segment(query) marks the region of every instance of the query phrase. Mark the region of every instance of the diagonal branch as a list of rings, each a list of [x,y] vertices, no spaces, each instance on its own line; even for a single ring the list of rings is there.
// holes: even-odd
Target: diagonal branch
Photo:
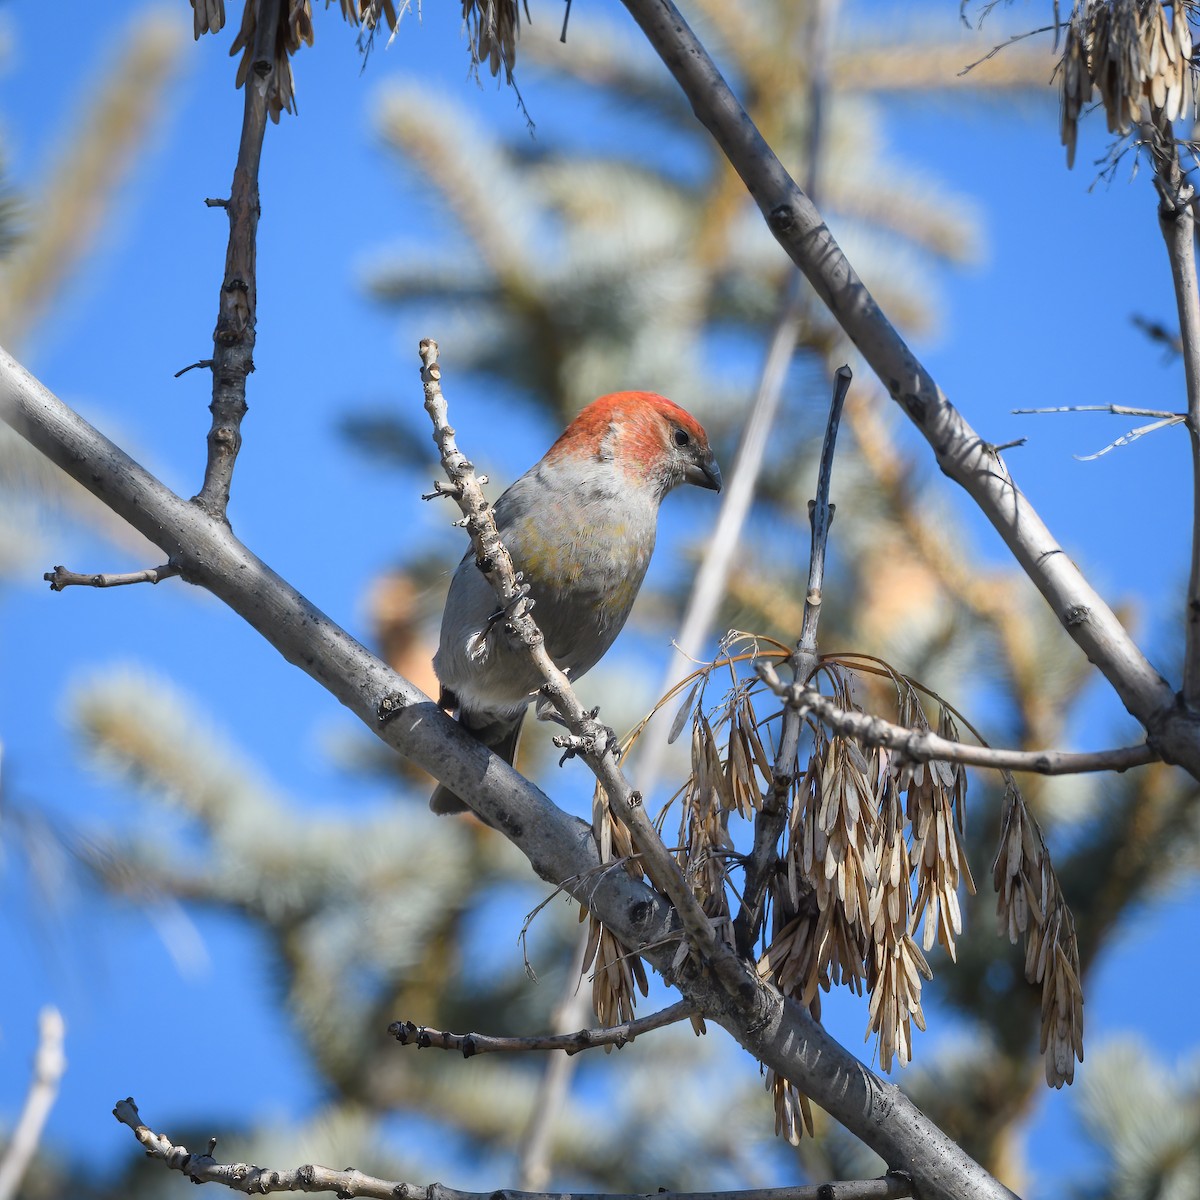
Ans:
[[[1103,674],[1167,761],[1179,763],[1200,779],[1200,715],[1178,705],[1172,688],[1149,662],[1110,609],[1054,539],[993,448],[972,429],[896,331],[852,267],[809,197],[794,182],[762,137],[709,56],[671,0],[624,0],[625,4],[760,207],[770,229],[896,401],[929,442],[941,469],[968,492],[1046,599],[1065,629]]]
[[[230,227],[217,322],[213,336],[211,426],[207,438],[207,459],[203,485],[195,500],[208,513],[226,520],[234,465],[241,446],[241,423],[246,412],[246,379],[254,369],[256,306],[256,239],[260,210],[258,174],[269,108],[267,78],[274,68],[272,49],[279,16],[279,0],[246,0],[259,5],[257,31],[269,35],[256,40],[252,77],[246,82],[242,131],[229,199],[224,204]]]
[[[378,1200],[646,1200],[644,1195],[536,1192],[505,1189],[488,1192],[467,1192],[436,1183],[425,1185],[383,1180],[353,1169],[336,1170],[310,1163],[290,1170],[277,1170],[244,1163],[222,1164],[215,1161],[216,1138],[211,1138],[205,1153],[194,1154],[143,1124],[132,1097],[116,1103],[112,1113],[118,1121],[131,1129],[148,1156],[158,1160],[197,1183],[216,1182],[243,1193],[262,1194],[291,1191],[311,1193],[331,1192],[340,1197],[366,1197]],[[906,1175],[894,1172],[877,1179],[838,1182],[788,1188],[693,1193],[659,1191],[655,1200],[901,1200],[914,1195],[913,1183]]]
[[[598,916],[623,944],[662,971],[670,970],[679,933],[677,919],[660,895],[623,872],[601,864],[590,825],[558,810],[542,793],[453,722],[422,692],[371,654],[239,542],[226,523],[179,497],[81,418],[0,349],[0,418],[179,563],[184,580],[203,586],[241,616],[286,658],[321,684],[390,747],[427,770],[463,798],[521,850],[538,876],[561,886]],[[1012,1200],[1012,1195],[927,1118],[895,1087],[872,1073],[797,1005],[746,967],[735,996],[692,959],[673,974],[673,982],[698,1012],[722,1025],[756,1059],[792,1082],[893,1166],[910,1170],[924,1200]]]

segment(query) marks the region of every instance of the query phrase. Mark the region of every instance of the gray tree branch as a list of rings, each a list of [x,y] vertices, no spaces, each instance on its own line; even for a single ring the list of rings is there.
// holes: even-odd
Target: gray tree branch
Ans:
[[[924,1200],[1012,1200],[1012,1195],[929,1120],[894,1086],[879,1078],[827,1034],[804,1008],[787,999],[738,959],[742,981],[731,990],[693,957],[672,974],[671,964],[681,931],[675,914],[662,897],[621,870],[601,865],[590,826],[558,809],[542,793],[448,718],[429,698],[379,660],[240,543],[226,523],[176,495],[35,380],[6,351],[0,350],[0,418],[158,546],[179,566],[183,580],[206,588],[262,634],[284,657],[320,683],[390,747],[413,760],[462,797],[522,851],[539,877],[562,886],[601,919],[626,947],[648,959],[700,1014],[722,1025],[753,1057],[788,1079],[879,1154],[894,1169],[911,1173]]]
[[[117,1120],[130,1128],[147,1154],[198,1183],[215,1182],[247,1194],[265,1194],[288,1191],[336,1193],[339,1198],[366,1197],[378,1200],[652,1200],[649,1195],[596,1194],[576,1192],[562,1193],[500,1189],[484,1193],[462,1191],[437,1183],[423,1185],[384,1180],[353,1169],[336,1170],[310,1163],[293,1169],[277,1170],[245,1163],[221,1164],[213,1158],[217,1139],[211,1139],[205,1153],[194,1154],[143,1124],[132,1097],[118,1102],[112,1111]],[[891,1173],[878,1179],[837,1182],[790,1188],[685,1193],[665,1191],[653,1193],[653,1200],[898,1200],[915,1195],[911,1181],[903,1174]]]
[[[895,400],[928,441],[943,472],[968,492],[1049,604],[1066,631],[1104,675],[1130,713],[1146,728],[1149,740],[1167,761],[1180,764],[1200,779],[1200,714],[1178,703],[1174,690],[1146,658],[1112,611],[1062,549],[1018,487],[994,448],[971,428],[896,331],[844,255],[812,201],[787,173],[671,0],[624,0],[625,4],[686,95],[698,119],[707,128],[758,204],[770,229]]]
[[[770,663],[764,660],[757,663],[758,676],[792,709],[802,715],[811,714],[835,732],[858,739],[865,744],[891,749],[914,762],[938,760],[1001,770],[1030,772],[1047,776],[1108,771],[1120,772],[1159,760],[1154,748],[1145,744],[1090,752],[1075,752],[1052,750],[1021,751],[970,745],[944,738],[927,730],[919,730],[896,724],[874,715],[846,710],[814,687],[782,681]]]

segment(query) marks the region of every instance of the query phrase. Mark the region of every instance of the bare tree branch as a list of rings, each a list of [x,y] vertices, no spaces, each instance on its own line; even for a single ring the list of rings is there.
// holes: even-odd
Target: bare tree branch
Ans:
[[[13,1200],[37,1149],[47,1117],[57,1097],[60,1081],[67,1065],[63,1049],[65,1025],[57,1008],[47,1006],[39,1013],[39,1039],[35,1057],[33,1074],[23,1107],[0,1162],[0,1200]]]
[[[1157,751],[1148,744],[1091,752],[1073,752],[1053,750],[1021,751],[970,745],[943,738],[927,730],[918,730],[895,724],[873,715],[846,710],[813,687],[782,681],[771,663],[761,659],[755,667],[762,680],[793,709],[802,714],[810,713],[835,732],[856,738],[866,744],[892,749],[915,762],[938,760],[1003,770],[1032,772],[1044,775],[1058,775],[1108,771],[1120,772],[1160,760]]]
[[[243,125],[229,199],[222,205],[229,217],[230,230],[211,363],[213,384],[207,460],[203,485],[195,500],[206,511],[225,520],[235,462],[241,447],[241,423],[246,412],[246,379],[254,369],[256,306],[256,240],[260,208],[258,175],[269,108],[267,78],[273,68],[272,46],[279,15],[279,0],[246,0],[259,5],[256,30],[263,38],[256,39],[254,68],[245,86]]]
[[[793,782],[793,771],[803,719],[797,708],[791,707],[785,711],[772,774],[772,785],[755,817],[753,849],[745,864],[743,901],[734,926],[740,953],[750,956],[766,911],[765,900],[772,871],[778,860],[778,844],[788,817],[787,797]],[[817,630],[821,608],[826,548],[834,507],[829,500],[833,459],[842,412],[853,374],[845,364],[836,373],[832,400],[819,462],[817,492],[809,508],[811,531],[809,570],[799,638],[789,664],[793,677],[805,684],[817,664]]]
[[[1150,740],[1169,762],[1179,763],[1200,779],[1200,714],[1177,703],[1173,689],[1144,656],[1112,611],[1054,539],[990,445],[971,428],[895,330],[844,255],[817,209],[780,164],[671,0],[624,0],[625,4],[686,95],[698,119],[709,130],[759,206],[772,233],[806,275],[816,291],[896,401],[929,442],[942,470],[969,493],[1046,599],[1065,629],[1108,680],[1128,710],[1145,726]]]
[[[183,580],[203,586],[241,616],[286,658],[321,684],[391,748],[416,762],[469,803],[521,850],[539,876],[565,888],[599,918],[625,946],[654,965],[700,1013],[722,1025],[755,1058],[795,1084],[894,1167],[911,1171],[924,1200],[1012,1200],[1012,1195],[929,1120],[896,1087],[873,1074],[796,1004],[739,961],[743,979],[733,994],[693,958],[670,971],[679,932],[675,916],[660,896],[622,871],[601,864],[590,826],[556,808],[542,793],[453,722],[430,699],[372,655],[240,543],[226,524],[176,495],[47,390],[0,349],[0,418],[179,563]]]
[[[276,1170],[245,1163],[219,1164],[213,1157],[217,1140],[212,1137],[204,1154],[193,1154],[143,1124],[132,1097],[118,1102],[112,1112],[119,1122],[128,1126],[149,1155],[198,1183],[214,1182],[251,1195],[288,1191],[336,1193],[339,1197],[366,1197],[378,1200],[648,1200],[645,1195],[540,1192],[500,1189],[487,1192],[466,1192],[437,1183],[423,1185],[379,1179],[356,1170],[336,1170],[310,1163],[290,1170]],[[901,1173],[890,1173],[878,1179],[834,1182],[811,1186],[719,1192],[655,1192],[655,1200],[898,1200],[915,1195],[911,1181]]]
[[[465,1058],[479,1053],[550,1051],[562,1051],[570,1057],[586,1049],[611,1045],[619,1048],[635,1040],[637,1036],[688,1019],[695,1011],[687,1002],[679,1002],[652,1015],[613,1026],[580,1030],[570,1033],[525,1037],[502,1037],[474,1034],[455,1034],[417,1025],[408,1020],[395,1022],[387,1028],[401,1045],[415,1045],[419,1048],[434,1048],[461,1052]]]

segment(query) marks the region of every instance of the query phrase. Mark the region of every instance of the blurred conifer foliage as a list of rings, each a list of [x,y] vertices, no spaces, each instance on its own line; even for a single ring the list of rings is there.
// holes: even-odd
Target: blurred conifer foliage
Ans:
[[[171,682],[148,671],[73,681],[69,705],[82,747],[118,786],[134,786],[146,805],[143,828],[77,846],[77,856],[109,892],[149,906],[231,912],[258,931],[278,968],[280,1017],[295,1031],[325,1099],[305,1123],[221,1129],[225,1161],[354,1163],[383,1177],[425,1180],[463,1155],[481,1187],[504,1186],[535,1101],[540,1065],[496,1056],[476,1060],[399,1050],[384,1032],[400,1016],[445,1029],[514,1034],[542,1031],[564,986],[578,928],[567,904],[554,900],[532,923],[527,953],[541,980],[531,981],[516,942],[525,915],[545,897],[508,843],[470,819],[433,821],[424,810],[427,786],[394,767],[395,809],[365,819],[314,809],[279,791],[243,747]],[[414,80],[371,107],[385,155],[415,176],[454,220],[437,254],[402,255],[375,271],[372,294],[455,344],[456,362],[559,424],[600,392],[652,387],[685,402],[705,422],[728,462],[756,381],[740,348],[763,348],[791,270],[729,167],[714,151],[649,49],[584,8],[570,17],[567,54],[544,19],[521,32],[519,70],[549,72],[604,123],[644,124],[648,143],[598,150],[584,131],[504,139]],[[836,575],[827,581],[822,643],[883,655],[965,709],[984,703],[995,742],[1024,749],[1058,745],[1080,702],[1086,666],[1019,572],[985,563],[922,482],[930,468],[905,449],[887,410],[864,381],[851,396],[839,472]],[[720,1035],[697,1041],[686,1026],[580,1062],[574,1088],[552,1122],[552,1180],[594,1190],[756,1186],[794,1175],[793,1154],[812,1180],[866,1175],[880,1165],[817,1114],[818,1136],[795,1149],[770,1139],[770,1098]],[[1021,44],[960,80],[965,51],[916,26],[900,44],[891,32],[843,22],[834,36],[819,171],[823,201],[847,251],[885,309],[911,334],[938,326],[936,270],[972,261],[981,236],[969,202],[894,158],[880,128],[887,96],[951,88],[976,104],[1045,87],[1050,55]],[[1038,997],[1024,981],[1019,953],[993,934],[995,899],[986,888],[963,901],[966,928],[954,966],[935,954],[934,994],[970,1036],[923,1045],[898,1081],[953,1139],[1017,1190],[1029,1182],[1021,1138],[1041,1085]],[[1054,845],[1058,871],[1076,917],[1084,981],[1130,910],[1198,863],[1197,786],[1159,764],[1113,778],[1030,781],[1026,795]],[[93,151],[70,155],[41,198],[3,197],[0,326],[7,344],[28,334],[95,229],[117,170],[142,137],[146,115],[123,91],[150,98],[174,63],[175,44],[142,24],[78,135]],[[808,545],[806,508],[832,367],[849,353],[827,315],[809,308],[757,498],[723,606],[721,624],[794,641],[799,631],[806,564],[777,547]],[[1118,1045],[1090,1060],[1081,1111],[1110,1158],[1093,1196],[1168,1195],[1167,1180],[1195,1177],[1197,1078]],[[694,17],[759,127],[796,174],[809,138],[808,0],[694,0]],[[437,601],[427,589],[461,550],[447,535],[445,556],[401,563],[368,596],[379,646],[401,672],[427,689]],[[50,470],[0,432],[0,565],[18,555],[16,511],[66,496]],[[69,1161],[46,1167],[26,1195],[176,1195],[182,1182],[131,1157],[128,1171],[104,1183],[72,1176]],[[965,843],[976,876],[986,878],[997,841],[1002,789],[983,777],[973,788]],[[628,656],[595,673],[606,720],[631,725],[658,678],[636,679]],[[348,413],[344,432],[365,451],[391,447],[404,466],[414,434],[382,411]],[[687,583],[642,600],[634,619],[663,644],[677,626]],[[375,750],[351,747],[348,769],[380,768]],[[175,1141],[203,1143],[213,1128],[172,1128]],[[1131,1124],[1132,1088],[1147,1109]]]

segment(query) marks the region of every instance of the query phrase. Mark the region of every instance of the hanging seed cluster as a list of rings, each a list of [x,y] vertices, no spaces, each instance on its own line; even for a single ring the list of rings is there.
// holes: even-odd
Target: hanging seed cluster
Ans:
[[[1175,0],[1167,6],[1155,0],[1077,0],[1068,23],[1061,64],[1062,112],[1061,139],[1067,150],[1068,167],[1073,165],[1079,117],[1096,92],[1105,110],[1109,132],[1125,135],[1144,118],[1143,105],[1147,105],[1153,122],[1160,116],[1170,122],[1195,113],[1192,74],[1192,35],[1189,22],[1194,5],[1191,0]]]
[[[516,51],[520,22],[520,8],[518,0],[462,0],[463,16],[470,42],[472,64],[476,68],[486,63],[493,77],[497,76],[502,65],[504,69],[506,82],[511,83],[516,59]]]
[[[748,668],[761,651],[756,641],[752,653],[728,656],[696,673],[661,703],[690,688],[671,732],[678,736],[691,719],[690,775],[674,799],[680,812],[676,859],[718,935],[734,945],[733,902],[742,901],[744,880],[730,873],[744,861],[751,826],[773,808],[785,821],[766,889],[759,973],[820,1018],[820,993],[841,985],[869,998],[867,1037],[875,1036],[881,1067],[911,1062],[913,1027],[925,1029],[921,983],[933,977],[926,956],[939,943],[954,961],[962,924],[959,890],[976,891],[963,848],[967,775],[960,763],[909,761],[899,753],[829,732],[812,718],[787,708]],[[1082,1060],[1082,1000],[1074,928],[1040,831],[1010,778],[1005,800],[1004,833],[994,872],[1002,929],[1014,941],[1025,938],[1027,978],[1042,988],[1042,1045],[1050,1084],[1070,1083],[1076,1058]],[[815,680],[845,711],[859,711],[864,672],[884,681],[895,711],[881,715],[908,728],[961,741],[956,715],[948,704],[882,663],[847,657],[822,661]],[[592,934],[597,947],[593,992],[600,1018],[627,1019],[637,981],[611,962],[623,952],[614,940],[606,958],[602,936]],[[768,1074],[767,1084],[775,1100],[777,1131],[793,1139],[812,1123],[806,1102],[787,1080]],[[635,849],[597,788],[593,812],[603,861],[616,863]],[[706,708],[703,696],[719,669],[730,688],[716,707]],[[791,762],[779,758],[787,722],[801,722]],[[625,742],[632,745],[645,722]],[[689,952],[682,944],[676,964]]]
[[[808,757],[791,797],[780,872],[771,897],[771,938],[759,968],[787,994],[810,1006],[820,990],[842,985],[870,996],[867,1036],[876,1035],[880,1062],[886,1071],[895,1059],[905,1066],[912,1058],[912,1025],[925,1029],[921,1000],[922,980],[933,977],[924,953],[940,942],[953,958],[962,923],[957,894],[960,883],[975,890],[962,850],[966,773],[957,763],[909,763],[886,749],[864,746],[816,727],[799,751]],[[922,731],[930,729],[925,712],[912,682],[896,676],[897,722]],[[833,663],[824,668],[836,702],[847,711],[855,710],[853,673]],[[959,740],[950,709],[940,706],[938,733]],[[923,923],[922,947],[914,934]]]
[[[267,76],[267,96],[268,110],[272,120],[278,122],[281,112],[295,113],[295,85],[289,58],[303,45],[313,45],[312,0],[285,0],[273,43],[271,69]],[[350,23],[371,31],[383,20],[392,31],[396,29],[398,15],[393,0],[339,0],[342,15]],[[231,56],[242,54],[237,71],[236,86],[242,87],[250,75],[254,64],[258,6],[255,0],[245,0],[240,30],[230,48]],[[224,0],[191,0],[194,13],[194,36],[198,39],[205,33],[217,33],[225,24]],[[327,8],[333,0],[326,0]]]
[[[1040,1047],[1044,1057],[1047,1084],[1059,1088],[1073,1081],[1075,1061],[1083,1062],[1083,1005],[1079,955],[1073,919],[1054,872],[1040,827],[1026,808],[1011,776],[1005,796],[1005,808],[999,847],[992,871],[997,897],[997,930],[1014,944],[1025,937],[1025,977],[1030,983],[1042,985]]]

